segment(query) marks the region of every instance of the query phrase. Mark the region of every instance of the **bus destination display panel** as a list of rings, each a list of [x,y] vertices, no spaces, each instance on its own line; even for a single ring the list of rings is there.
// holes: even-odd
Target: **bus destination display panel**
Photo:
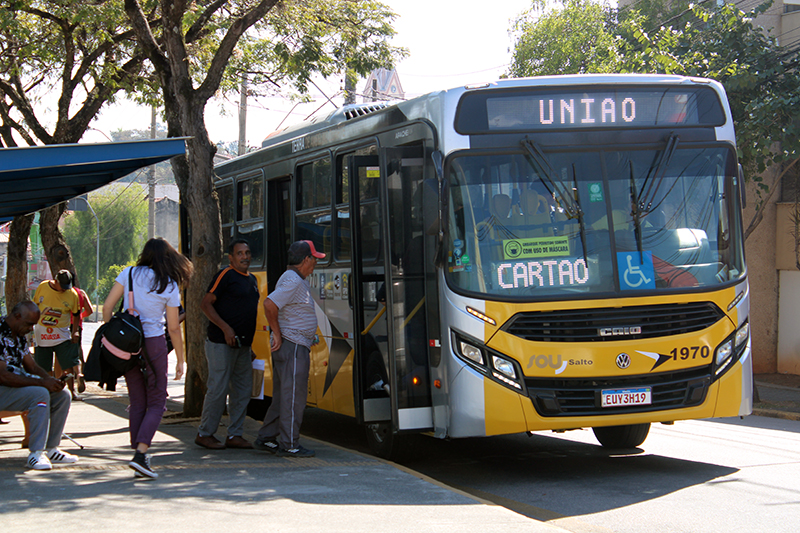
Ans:
[[[709,87],[658,87],[610,88],[601,86],[581,89],[568,88],[542,91],[525,90],[479,91],[465,94],[460,103],[456,120],[456,130],[462,134],[494,133],[518,131],[561,131],[584,128],[644,128],[674,126],[722,126],[725,122],[725,114],[716,93]]]

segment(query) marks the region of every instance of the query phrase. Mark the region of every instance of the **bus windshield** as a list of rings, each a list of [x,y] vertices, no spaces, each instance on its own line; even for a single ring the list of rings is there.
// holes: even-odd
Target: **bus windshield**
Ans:
[[[453,157],[448,164],[449,194],[446,248],[446,276],[453,289],[507,298],[558,297],[621,294],[627,291],[672,291],[717,286],[740,278],[744,272],[739,205],[735,185],[737,166],[733,150],[727,146],[685,148],[671,142],[666,149],[628,150],[587,149],[545,153],[530,143],[518,153],[473,155],[466,153]]]

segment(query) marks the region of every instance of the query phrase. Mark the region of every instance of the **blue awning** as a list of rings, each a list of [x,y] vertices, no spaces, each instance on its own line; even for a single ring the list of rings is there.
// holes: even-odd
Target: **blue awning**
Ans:
[[[143,167],[149,166],[185,153],[185,138],[93,144],[73,144],[40,146],[17,148],[0,148],[0,221],[7,221],[18,215],[32,213],[97,189]]]

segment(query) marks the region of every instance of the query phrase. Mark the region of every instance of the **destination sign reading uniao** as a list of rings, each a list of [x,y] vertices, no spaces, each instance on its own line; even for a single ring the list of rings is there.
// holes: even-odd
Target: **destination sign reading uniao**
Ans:
[[[725,121],[723,110],[715,92],[709,88],[697,87],[622,87],[611,89],[605,86],[576,88],[569,87],[559,91],[513,90],[467,94],[462,98],[456,128],[459,132],[468,133],[507,131],[529,131],[558,130],[582,128],[615,128],[677,126],[721,126]]]

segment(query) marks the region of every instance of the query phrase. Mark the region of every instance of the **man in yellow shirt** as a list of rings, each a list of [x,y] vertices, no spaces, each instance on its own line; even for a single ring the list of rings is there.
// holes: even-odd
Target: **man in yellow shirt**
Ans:
[[[40,318],[34,329],[34,337],[36,345],[34,352],[34,358],[37,364],[47,371],[52,372],[54,354],[63,370],[72,374],[73,378],[67,380],[73,399],[77,399],[74,390],[74,378],[80,375],[80,355],[78,343],[80,342],[80,327],[79,323],[80,307],[78,295],[72,288],[72,274],[67,270],[60,270],[55,279],[40,283],[34,294],[34,302],[40,310]]]

